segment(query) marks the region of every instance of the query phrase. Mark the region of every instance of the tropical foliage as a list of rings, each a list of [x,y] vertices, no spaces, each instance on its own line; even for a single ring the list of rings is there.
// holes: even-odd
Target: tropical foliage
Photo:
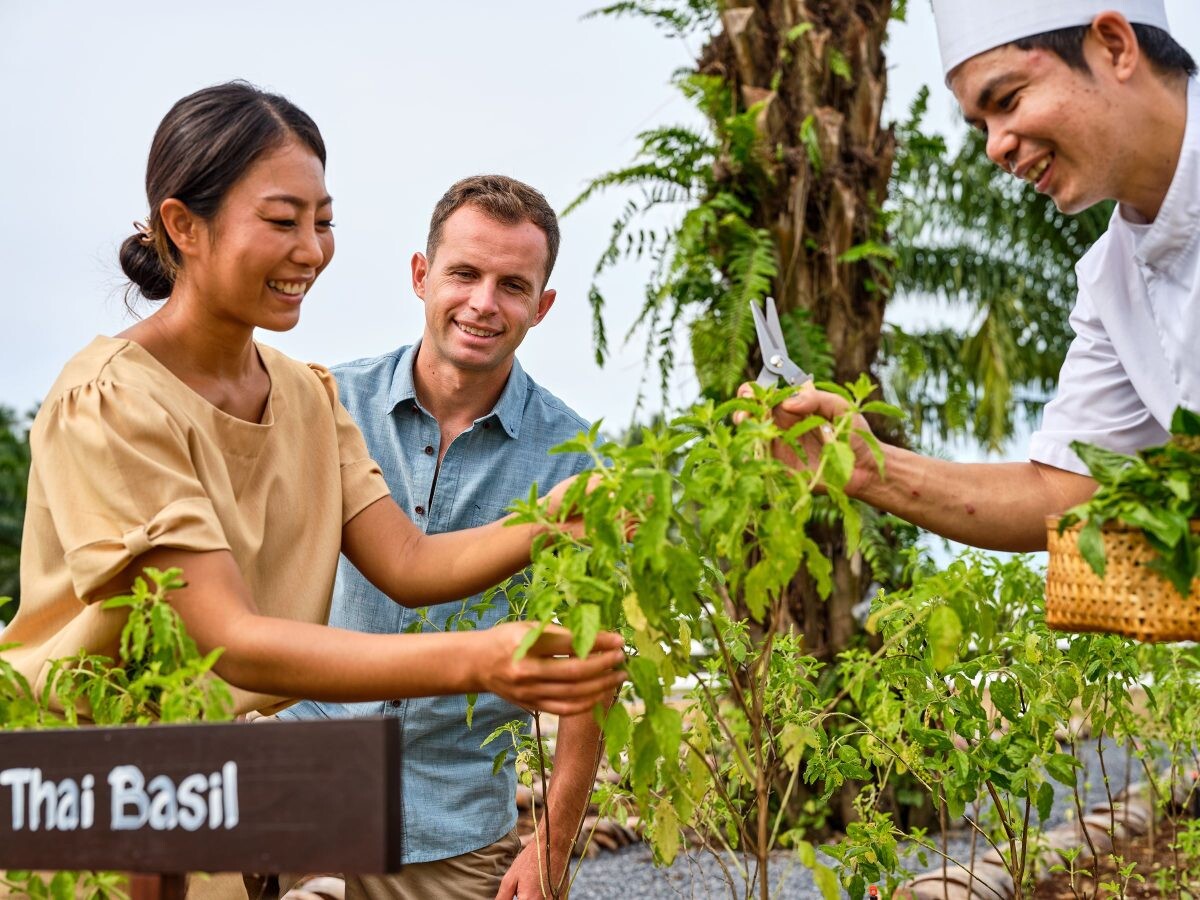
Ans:
[[[30,458],[27,430],[28,416],[24,421],[9,408],[0,407],[0,596],[8,596],[19,599],[19,559]],[[0,608],[0,622],[6,621],[15,610],[15,605],[6,611]]]
[[[880,243],[875,212],[884,199],[894,148],[890,130],[879,127],[884,75],[883,44],[891,3],[720,3],[695,0],[688,3],[619,3],[599,13],[644,15],[679,38],[701,31],[708,39],[694,70],[678,73],[675,84],[701,114],[707,127],[664,126],[645,131],[635,163],[594,179],[567,211],[605,189],[633,189],[597,267],[597,275],[626,258],[649,258],[654,266],[636,327],[647,331],[647,354],[665,379],[674,363],[680,324],[689,325],[691,354],[705,395],[727,397],[750,369],[754,331],[747,304],[771,294],[777,301],[795,360],[817,376],[848,380],[867,370],[876,348],[891,252]],[[604,299],[597,282],[592,289],[598,359],[603,360],[608,346],[602,318]],[[677,224],[640,227],[649,213],[678,210]]]

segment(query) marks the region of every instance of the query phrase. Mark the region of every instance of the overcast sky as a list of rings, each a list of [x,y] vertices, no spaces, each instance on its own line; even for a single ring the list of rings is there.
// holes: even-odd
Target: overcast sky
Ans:
[[[666,39],[645,21],[580,19],[597,2],[572,0],[317,3],[310,0],[210,0],[204,4],[129,3],[112,0],[0,0],[0,162],[7,213],[0,218],[0,245],[7,288],[0,306],[0,403],[26,409],[43,396],[65,361],[97,334],[113,334],[128,326],[116,249],[146,212],[143,169],[154,128],[174,101],[199,87],[237,77],[284,94],[315,117],[329,148],[327,182],[335,199],[337,256],[305,303],[302,321],[293,332],[259,337],[299,359],[329,364],[384,352],[420,336],[423,311],[409,284],[409,257],[423,245],[431,208],[448,185],[464,175],[496,171],[530,182],[561,210],[593,176],[630,161],[640,129],[695,118],[668,80],[699,48]],[[519,355],[532,375],[590,419],[604,417],[614,432],[629,422],[642,370],[640,344],[620,352],[619,341],[641,302],[641,272],[631,269],[605,279],[616,355],[603,371],[594,366],[587,296],[592,271],[622,200],[614,194],[564,218],[562,252],[551,282],[559,298],[548,319],[530,333]],[[935,123],[950,129],[952,100],[942,84],[931,17],[925,0],[911,0],[909,24],[895,27],[889,50],[891,115],[901,115],[920,84],[931,85]],[[1200,10],[1194,0],[1166,0],[1176,36],[1194,53],[1200,50]],[[687,400],[692,385],[681,375],[675,401]]]

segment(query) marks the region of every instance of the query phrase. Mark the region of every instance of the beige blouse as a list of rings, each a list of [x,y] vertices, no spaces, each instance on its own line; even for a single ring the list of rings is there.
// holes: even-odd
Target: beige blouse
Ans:
[[[323,367],[303,365],[266,346],[256,345],[272,384],[262,423],[252,423],[227,415],[185,385],[138,343],[99,336],[67,364],[37,415],[30,434],[32,461],[21,557],[21,605],[3,640],[20,645],[4,655],[40,691],[51,660],[84,650],[114,655],[125,612],[103,609],[85,598],[151,547],[231,551],[261,614],[308,622],[326,622],[344,523],[389,492],[378,467],[370,458],[360,432],[338,401],[335,380]],[[278,709],[284,699],[234,690],[236,712]]]

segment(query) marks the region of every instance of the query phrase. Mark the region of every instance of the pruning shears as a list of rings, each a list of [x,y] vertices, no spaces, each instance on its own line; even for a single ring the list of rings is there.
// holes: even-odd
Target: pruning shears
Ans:
[[[750,304],[756,328],[763,365],[756,382],[765,387],[774,386],[781,377],[786,384],[796,386],[811,381],[812,377],[792,361],[788,356],[774,299],[768,296],[765,302],[765,314],[759,307],[756,301],[751,300]]]

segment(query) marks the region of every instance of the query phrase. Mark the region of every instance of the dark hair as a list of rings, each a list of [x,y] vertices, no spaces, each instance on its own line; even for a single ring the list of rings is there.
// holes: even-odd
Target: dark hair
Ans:
[[[122,243],[119,255],[121,267],[136,289],[147,299],[158,300],[170,295],[181,259],[162,224],[159,209],[164,201],[174,197],[186,205],[192,213],[207,221],[215,215],[229,190],[258,158],[294,137],[310,148],[325,166],[326,156],[325,144],[313,119],[285,98],[239,80],[204,88],[178,101],[162,120],[154,136],[147,164],[146,189],[150,212],[145,233],[140,230]]]
[[[1197,66],[1191,55],[1167,32],[1157,27],[1131,22],[1141,52],[1154,67],[1164,74],[1177,73],[1193,76],[1197,74]],[[1083,52],[1084,40],[1091,25],[1081,25],[1046,32],[1017,40],[1012,43],[1021,50],[1043,49],[1055,53],[1070,67],[1085,72],[1091,72]]]
[[[462,206],[472,205],[494,220],[507,225],[516,225],[528,221],[544,232],[547,244],[545,276],[547,282],[555,263],[560,242],[560,233],[556,214],[543,195],[528,185],[503,175],[480,175],[462,179],[451,186],[438,202],[432,214],[427,240],[426,257],[432,261],[441,239],[445,221]]]

